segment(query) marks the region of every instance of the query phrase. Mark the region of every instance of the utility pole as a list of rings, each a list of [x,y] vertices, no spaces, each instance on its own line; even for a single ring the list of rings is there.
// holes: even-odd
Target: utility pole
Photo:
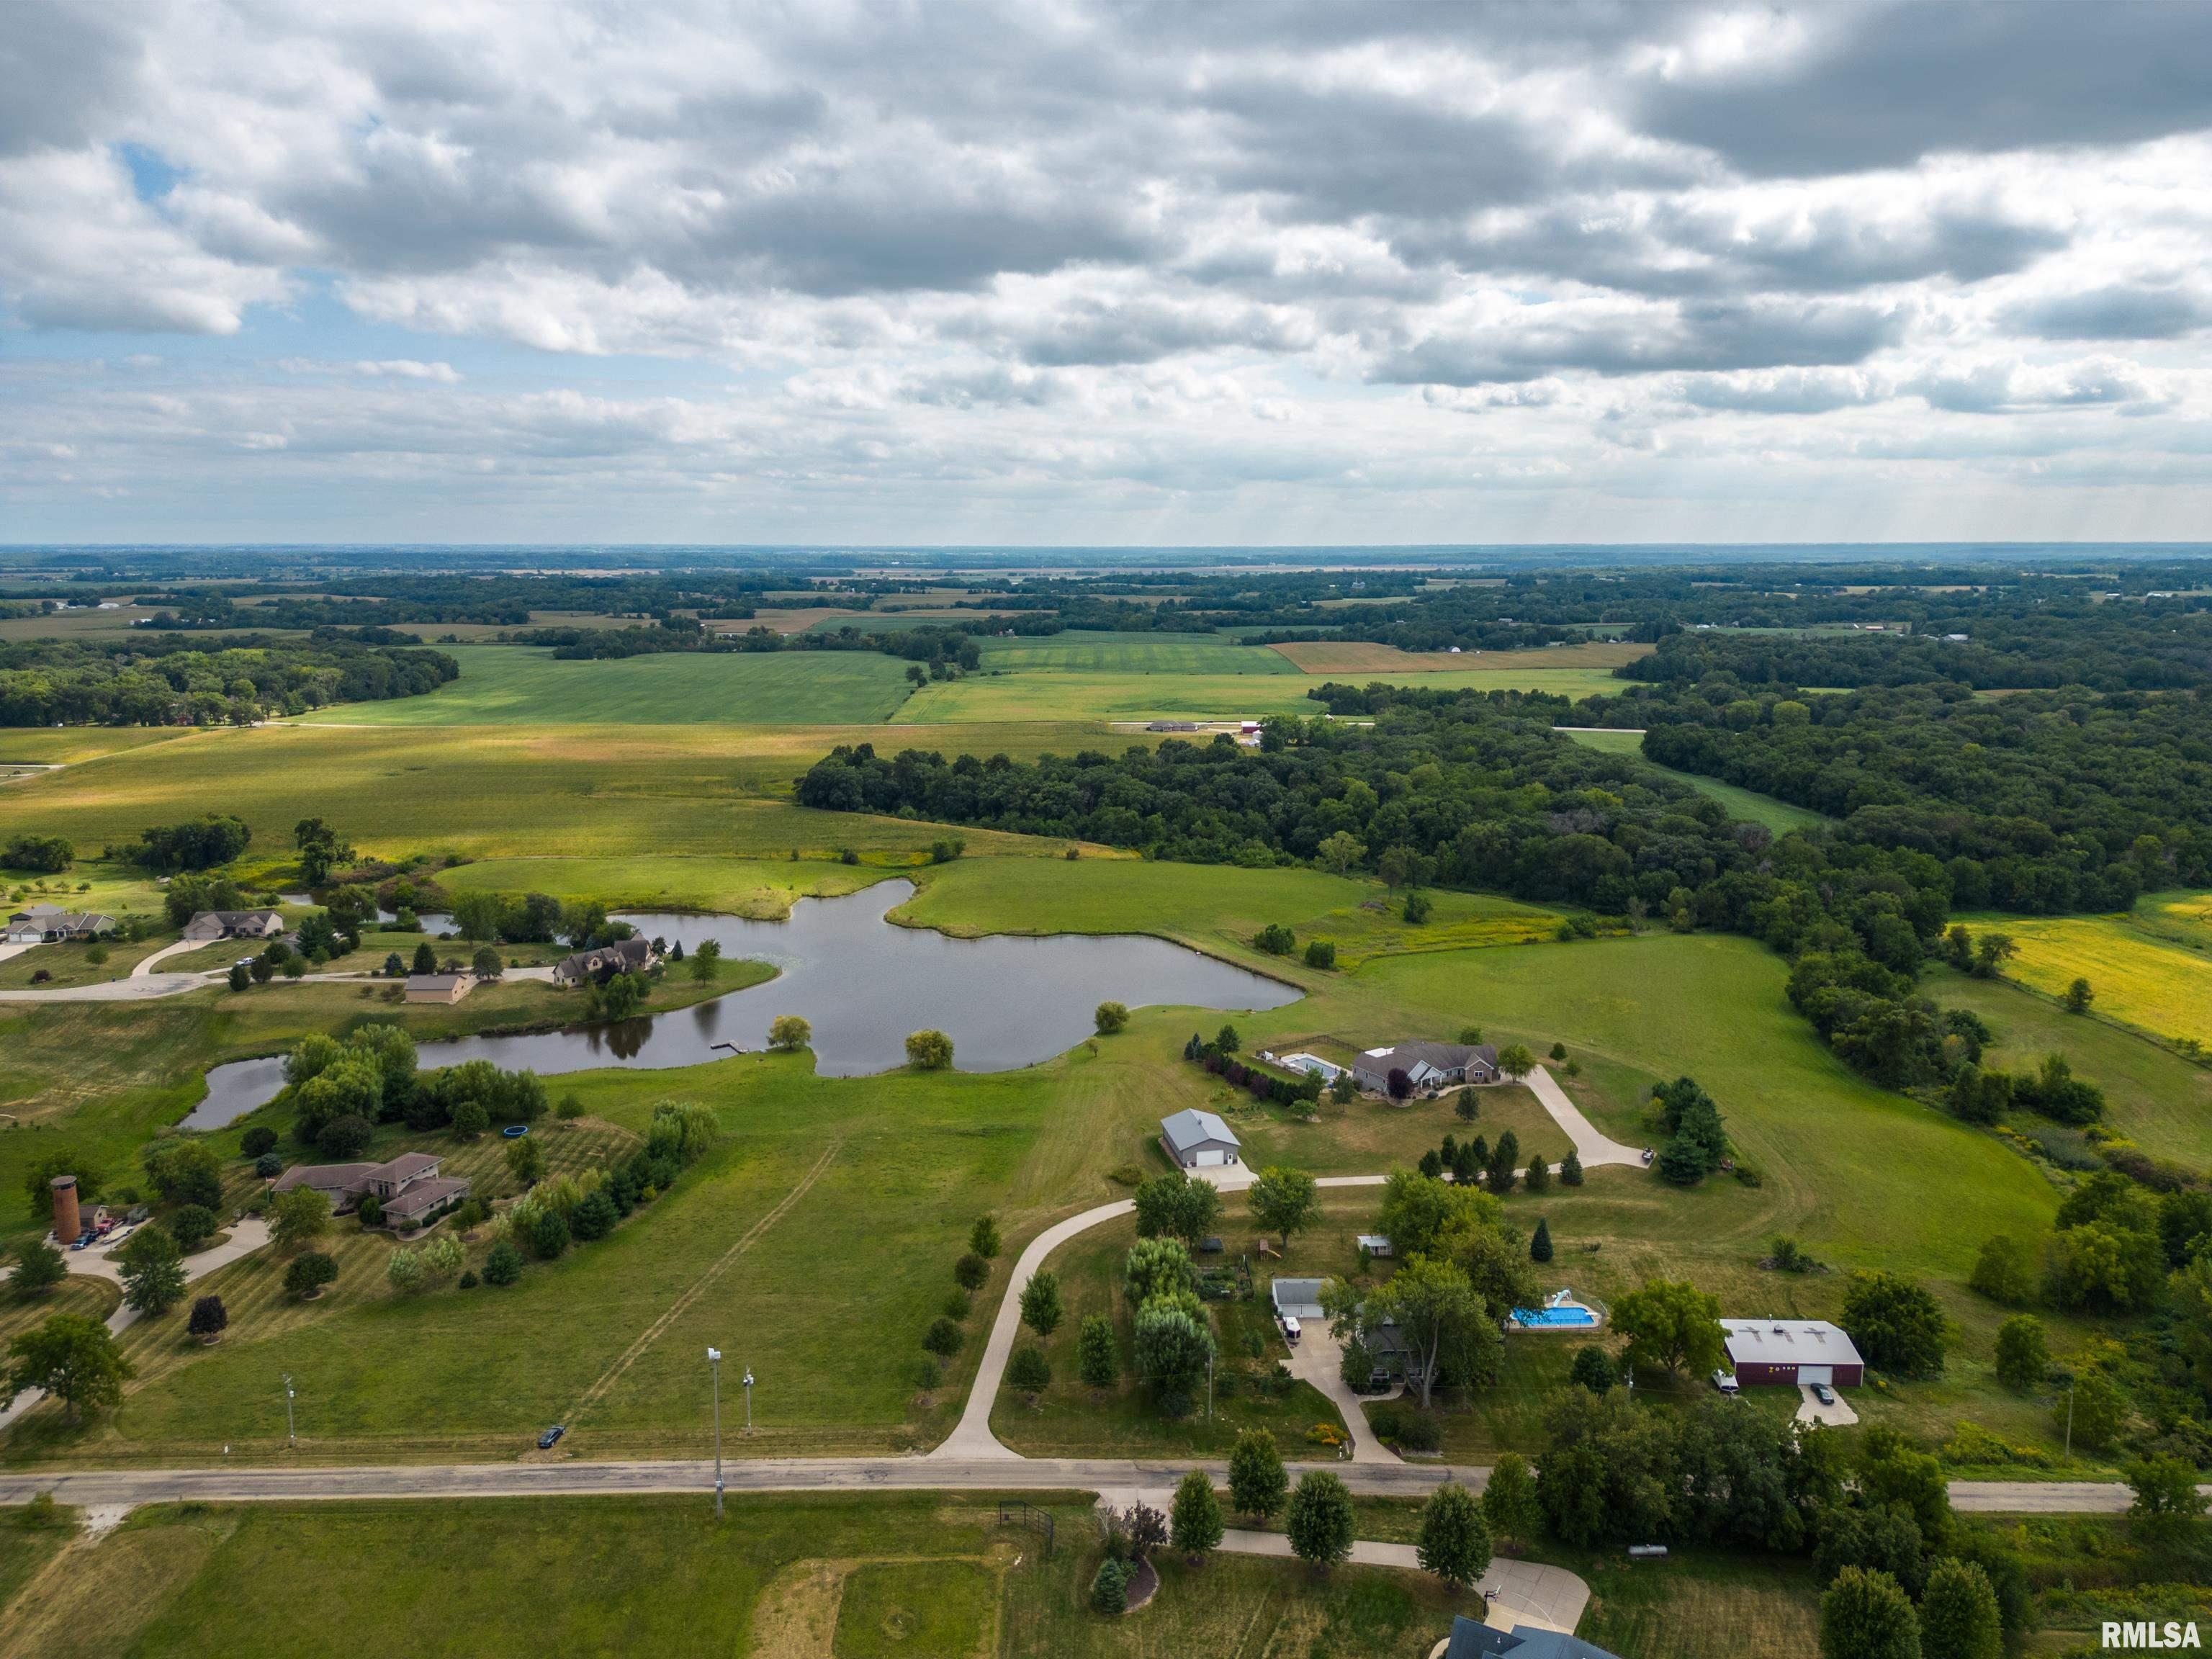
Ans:
[[[2066,1457],[2070,1461],[2070,1443],[2076,1379],[2069,1376],[2069,1401],[2064,1446]]]
[[[746,1419],[745,1432],[748,1437],[752,1433],[752,1392],[755,1379],[748,1366],[744,1373],[743,1382],[746,1404]]]
[[[293,1403],[295,1396],[293,1380],[289,1373],[282,1373],[282,1380],[284,1387],[287,1407],[288,1449],[296,1450],[296,1441]]]
[[[719,1400],[719,1364],[721,1356],[720,1351],[709,1346],[706,1350],[713,1379],[715,1462],[715,1511],[718,1521],[722,1518],[724,1511],[724,1484]]]
[[[1209,1421],[1213,1418],[1213,1393],[1214,1357],[1210,1353],[1207,1360],[1208,1396],[1206,1414]]]

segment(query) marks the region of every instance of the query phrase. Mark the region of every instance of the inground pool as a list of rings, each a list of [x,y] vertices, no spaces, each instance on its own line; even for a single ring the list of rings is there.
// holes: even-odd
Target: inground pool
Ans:
[[[1596,1316],[1590,1309],[1578,1305],[1565,1304],[1535,1310],[1516,1310],[1513,1316],[1514,1323],[1524,1328],[1543,1328],[1595,1326],[1597,1322]]]

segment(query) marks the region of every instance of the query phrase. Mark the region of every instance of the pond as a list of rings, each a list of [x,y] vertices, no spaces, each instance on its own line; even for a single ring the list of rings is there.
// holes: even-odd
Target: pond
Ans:
[[[658,1069],[700,1064],[732,1051],[763,1048],[770,1019],[791,1012],[810,1021],[817,1073],[856,1077],[902,1066],[907,1033],[939,1028],[953,1038],[957,1070],[994,1073],[1036,1063],[1063,1052],[1091,1033],[1093,1010],[1102,1001],[1235,1011],[1271,1010],[1298,998],[1297,988],[1162,940],[1141,935],[954,938],[931,930],[895,927],[884,917],[915,891],[912,883],[896,879],[841,897],[798,900],[786,921],[761,921],[724,916],[625,912],[619,919],[690,954],[708,939],[720,942],[726,957],[766,961],[780,969],[777,979],[671,1013],[549,1033],[465,1037],[420,1045],[420,1064],[427,1069],[480,1059],[546,1076],[617,1065]],[[283,1059],[272,1057],[222,1065],[208,1073],[209,1095],[184,1121],[184,1127],[221,1127],[272,1097],[283,1085]]]

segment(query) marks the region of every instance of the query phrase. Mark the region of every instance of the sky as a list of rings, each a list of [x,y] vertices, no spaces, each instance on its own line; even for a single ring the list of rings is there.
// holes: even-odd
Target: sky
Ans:
[[[2202,539],[2212,506],[2212,28],[2198,0],[1838,0],[1744,7],[1581,0],[849,3],[851,0],[11,0],[0,40],[0,541],[337,541],[1115,544]]]

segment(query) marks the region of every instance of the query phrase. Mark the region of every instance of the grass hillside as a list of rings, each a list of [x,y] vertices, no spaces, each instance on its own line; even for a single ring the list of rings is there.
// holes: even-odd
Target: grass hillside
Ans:
[[[1794,830],[1810,828],[1828,821],[1821,813],[1715,779],[1658,764],[1642,757],[1640,731],[1575,730],[1566,733],[1577,743],[1604,752],[1636,757],[1648,770],[1686,785],[1719,803],[1733,817],[1761,824],[1778,836]]]

